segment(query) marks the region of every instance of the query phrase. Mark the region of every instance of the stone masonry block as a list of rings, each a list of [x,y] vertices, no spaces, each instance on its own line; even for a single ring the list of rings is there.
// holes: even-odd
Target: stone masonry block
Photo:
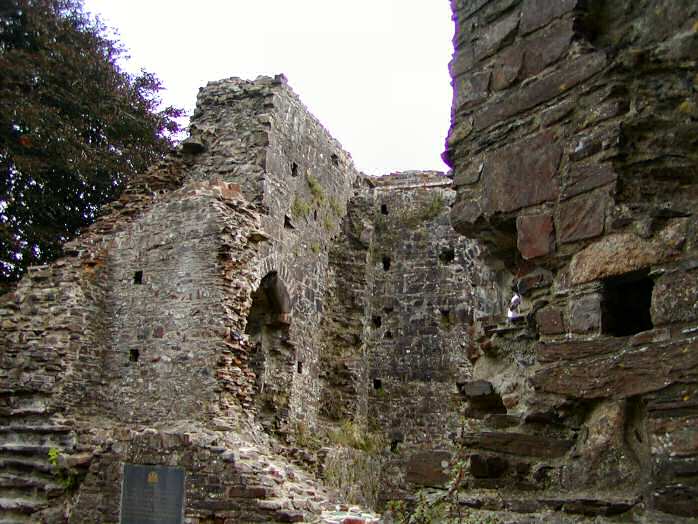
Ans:
[[[596,194],[591,194],[578,197],[561,204],[559,211],[558,230],[561,243],[567,243],[595,237],[603,233],[604,227],[606,198],[601,198]]]
[[[572,304],[570,310],[570,328],[573,333],[600,333],[602,324],[602,298],[600,294],[592,294],[576,299]]]
[[[497,212],[508,212],[558,198],[559,187],[556,176],[562,153],[562,149],[551,132],[543,132],[531,138],[497,150],[487,157],[483,178],[485,186],[485,199],[486,203],[485,214],[493,214]]]
[[[547,214],[542,215],[526,215],[517,217],[517,246],[524,259],[530,259],[550,254],[555,250],[555,242],[553,220],[551,216]]]

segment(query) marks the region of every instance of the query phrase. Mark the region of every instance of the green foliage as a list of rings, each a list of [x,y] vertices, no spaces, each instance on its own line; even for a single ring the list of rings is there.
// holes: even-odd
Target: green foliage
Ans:
[[[314,201],[318,203],[322,203],[324,201],[325,195],[322,187],[318,179],[310,174],[306,174],[306,180]]]
[[[341,217],[344,215],[345,211],[343,207],[339,202],[334,196],[330,196],[328,200],[329,200],[329,205],[330,207],[337,217]]]
[[[78,484],[78,474],[60,465],[60,450],[52,447],[48,451],[48,461],[51,466],[53,476],[62,487],[67,490],[72,490],[76,488]]]
[[[313,450],[317,450],[321,448],[322,442],[317,432],[311,430],[304,421],[297,421],[292,428],[291,435],[297,446],[307,449]]]
[[[316,243],[311,244],[311,249],[315,254],[319,254],[321,250],[321,248],[320,244],[316,242]]]
[[[294,218],[298,219],[301,218],[307,218],[311,212],[311,208],[310,204],[300,197],[296,196],[292,204],[291,208],[291,212]]]
[[[361,426],[350,420],[344,420],[340,427],[329,431],[328,436],[329,440],[334,444],[349,447],[363,451],[370,454],[376,453],[382,450],[386,444],[385,438],[381,434],[373,433],[362,428]]]
[[[326,215],[323,219],[323,226],[324,228],[328,233],[334,230],[336,226],[336,224],[332,219],[331,217],[327,216]]]
[[[415,502],[411,507],[404,501],[400,500],[387,502],[386,509],[397,524],[501,524],[501,520],[494,514],[462,507],[458,501],[458,494],[461,489],[467,464],[462,460],[457,460],[451,466],[451,478],[446,490],[421,490],[417,493]]]
[[[370,507],[376,507],[379,495],[384,486],[382,479],[383,463],[379,456],[368,454],[352,448],[341,447],[331,449],[326,458],[323,474],[326,484],[339,493],[341,499],[350,503]]]
[[[0,200],[0,284],[18,279],[29,265],[47,262],[60,255],[62,243],[94,220],[100,206],[118,197],[130,177],[161,158],[172,145],[171,137],[180,130],[175,118],[182,116],[182,111],[171,107],[161,110],[158,92],[163,88],[155,76],[146,72],[134,77],[122,71],[116,62],[124,52],[119,44],[107,36],[107,29],[84,13],[82,0],[5,0],[0,11]]]

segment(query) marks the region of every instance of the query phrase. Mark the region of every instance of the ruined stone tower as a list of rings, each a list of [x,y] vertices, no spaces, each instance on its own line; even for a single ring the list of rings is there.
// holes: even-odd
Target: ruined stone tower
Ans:
[[[698,145],[698,7],[689,1],[453,0],[456,25],[452,124],[445,155],[454,173],[406,172],[373,179],[357,172],[349,156],[300,102],[283,77],[213,82],[201,90],[189,137],[170,158],[133,181],[124,194],[51,265],[33,268],[0,303],[0,522],[186,522],[191,524],[257,522],[373,522],[378,518],[344,502],[383,511],[390,500],[415,505],[417,490],[441,495],[456,471],[459,489],[447,510],[475,522],[688,522],[697,515],[698,295],[696,228]],[[522,305],[509,306],[513,293]]]

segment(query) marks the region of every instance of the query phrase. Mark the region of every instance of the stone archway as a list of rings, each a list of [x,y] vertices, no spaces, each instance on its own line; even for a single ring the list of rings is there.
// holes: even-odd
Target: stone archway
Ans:
[[[256,376],[256,399],[257,409],[263,423],[275,428],[288,410],[289,396],[292,379],[293,363],[295,359],[294,352],[289,340],[289,333],[292,305],[291,298],[286,286],[277,271],[270,271],[261,281],[259,287],[252,295],[253,301],[247,321],[246,333],[249,337],[250,351],[250,364]]]

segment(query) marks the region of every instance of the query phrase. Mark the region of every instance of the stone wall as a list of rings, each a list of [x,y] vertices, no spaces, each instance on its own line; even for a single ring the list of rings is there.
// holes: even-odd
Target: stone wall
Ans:
[[[504,317],[484,319],[473,356],[475,380],[461,389],[471,418],[462,449],[470,467],[465,483],[471,490],[469,505],[502,511],[534,513],[560,510],[562,516],[625,514],[625,518],[673,522],[698,515],[695,466],[696,310],[696,172],[698,9],[694,2],[641,2],[518,0],[510,1],[454,0],[456,50],[451,67],[454,88],[453,119],[445,157],[453,166],[457,197],[450,216],[457,232],[484,240],[491,260],[498,260],[502,292],[521,294],[520,318],[507,322]],[[533,516],[530,521],[548,522],[551,516]],[[487,494],[492,487],[499,488],[499,500]]]
[[[380,428],[390,445],[390,453],[386,453],[384,500],[405,497],[407,487],[442,484],[444,479],[442,462],[449,461],[460,426],[460,404],[457,397],[457,383],[470,379],[472,370],[467,354],[469,331],[473,318],[491,313],[493,287],[487,271],[480,271],[478,244],[456,234],[450,226],[448,212],[455,196],[449,177],[437,172],[406,172],[383,177],[374,181],[372,215],[374,227],[368,262],[373,284],[368,305],[369,411],[369,427]]]

